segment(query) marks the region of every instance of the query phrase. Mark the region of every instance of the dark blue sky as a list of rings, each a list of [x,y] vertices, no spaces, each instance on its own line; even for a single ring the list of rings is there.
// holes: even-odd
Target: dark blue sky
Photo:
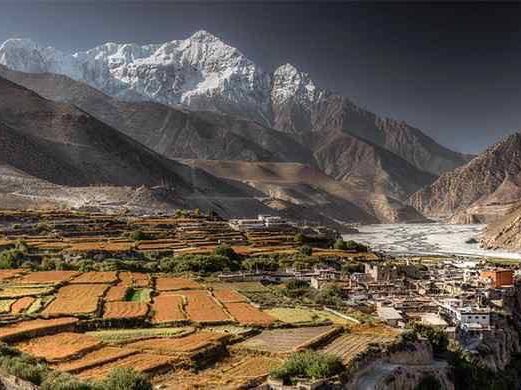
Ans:
[[[381,115],[402,119],[420,128],[445,145],[464,152],[477,152],[505,134],[521,129],[521,4],[477,3],[425,3],[267,2],[242,2],[104,1],[16,1],[2,0],[0,4],[0,41],[13,37],[29,37],[43,45],[51,45],[66,51],[89,48],[107,41],[149,43],[185,38],[198,29],[205,29],[219,36],[268,70],[279,64],[289,62],[309,73],[318,84],[350,97],[359,104]]]

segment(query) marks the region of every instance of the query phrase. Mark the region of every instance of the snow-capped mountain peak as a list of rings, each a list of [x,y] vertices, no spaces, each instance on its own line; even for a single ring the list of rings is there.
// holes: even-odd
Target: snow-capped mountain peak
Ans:
[[[273,101],[277,104],[282,104],[291,99],[295,99],[303,103],[307,102],[312,103],[317,97],[317,92],[319,92],[310,76],[306,73],[299,71],[293,64],[286,63],[275,70],[273,77],[273,83],[271,96]]]
[[[43,51],[33,40],[24,38],[22,39],[9,39],[0,46],[0,63],[11,68],[26,72],[44,72],[46,68],[45,59],[43,55]]]
[[[85,51],[67,54],[53,48],[42,48],[31,40],[19,39],[7,40],[0,48],[0,63],[15,70],[34,73],[48,72],[62,74],[86,83],[110,95],[129,100],[150,100],[171,105],[183,105],[189,108],[220,111],[247,117],[272,126],[273,104],[281,104],[290,99],[309,105],[319,96],[317,89],[309,76],[290,64],[279,67],[271,76],[236,48],[224,42],[218,37],[202,29],[185,39],[156,44],[141,45],[133,43],[119,43],[109,42]]]
[[[213,42],[218,41],[222,42],[218,37],[212,34],[205,30],[199,30],[192,34],[193,35],[188,38],[188,40],[202,42]]]

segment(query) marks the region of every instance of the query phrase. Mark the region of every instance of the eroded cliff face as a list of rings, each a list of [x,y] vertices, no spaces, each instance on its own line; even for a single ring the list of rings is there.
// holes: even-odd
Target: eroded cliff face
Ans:
[[[481,367],[485,367],[495,372],[500,372],[506,369],[511,362],[513,355],[521,352],[519,333],[516,324],[505,318],[498,320],[496,328],[489,333],[486,333],[481,339],[467,340],[464,345],[471,351],[475,364]]]
[[[449,378],[449,373],[450,369],[447,362],[435,360],[433,357],[432,349],[429,343],[425,341],[419,341],[414,343],[407,343],[404,347],[399,350],[385,354],[361,367],[355,374],[345,388],[351,390],[413,390],[419,384],[427,378],[432,381],[437,383],[443,390],[451,390],[456,389]]]

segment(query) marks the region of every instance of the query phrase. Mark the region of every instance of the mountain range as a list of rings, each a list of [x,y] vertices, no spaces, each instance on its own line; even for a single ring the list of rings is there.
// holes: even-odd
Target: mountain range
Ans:
[[[87,51],[67,54],[53,48],[44,48],[27,39],[11,39],[0,45],[0,75],[2,82],[34,93],[30,98],[21,93],[17,107],[32,107],[36,98],[44,108],[22,113],[14,121],[11,106],[0,106],[0,122],[6,125],[5,136],[8,140],[23,136],[27,146],[17,139],[17,148],[4,163],[36,178],[67,187],[95,185],[164,187],[179,192],[179,199],[186,199],[196,191],[194,198],[212,197],[214,185],[236,198],[247,199],[256,206],[231,210],[229,214],[249,213],[263,208],[276,212],[294,213],[303,208],[316,217],[339,221],[386,222],[426,220],[410,205],[421,206],[418,202],[405,203],[413,193],[434,182],[439,175],[465,164],[471,157],[444,148],[419,130],[403,122],[382,118],[357,106],[347,98],[318,87],[309,76],[292,65],[282,65],[269,74],[237,50],[206,31],[200,31],[185,39],[154,45],[144,45],[108,43]],[[35,167],[24,161],[15,163],[14,158],[26,147],[34,151]],[[197,190],[189,178],[182,185],[179,177],[196,174],[198,182],[210,182],[205,191]],[[72,135],[63,129],[73,126],[63,118],[69,118],[76,131],[87,131],[88,135]],[[26,130],[36,129],[39,123],[46,123],[49,134]]]

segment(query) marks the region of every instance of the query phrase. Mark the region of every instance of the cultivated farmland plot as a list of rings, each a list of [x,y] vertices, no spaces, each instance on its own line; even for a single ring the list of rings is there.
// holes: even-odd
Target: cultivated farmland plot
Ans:
[[[247,298],[235,290],[225,288],[227,289],[221,289],[215,290],[214,289],[213,294],[219,301],[223,303],[242,302],[247,302]]]
[[[16,300],[11,306],[11,314],[16,315],[23,313],[35,302],[37,298],[30,296],[26,296],[28,297],[23,297]]]
[[[79,372],[78,377],[85,379],[99,379],[105,377],[113,368],[131,368],[139,372],[148,373],[171,368],[175,363],[177,358],[170,356],[158,355],[146,353],[137,353],[117,360],[112,362],[107,363]]]
[[[327,337],[333,333],[338,332],[339,328],[332,326],[322,326],[318,327],[308,327],[289,329],[280,329],[266,330],[258,335],[236,345],[238,349],[273,353],[276,354],[280,353],[284,354],[293,352],[304,348],[313,342]]]
[[[231,302],[229,303],[223,303],[228,312],[242,325],[251,326],[249,325],[267,326],[271,325],[276,319],[268,314],[263,312],[250,304],[245,302]]]
[[[68,329],[73,328],[79,320],[72,317],[62,317],[64,318],[48,319],[50,320],[40,319],[19,322],[1,327],[0,328],[0,341],[9,341],[21,338],[21,337],[36,336],[52,332],[57,332]]]
[[[20,278],[20,283],[37,284],[44,283],[55,284],[62,283],[71,279],[79,273],[75,271],[43,271],[41,272],[32,272],[25,275]]]
[[[221,306],[217,302],[207,291],[186,290],[184,291],[179,291],[179,294],[184,296],[187,300],[186,311],[189,319],[196,322],[207,323],[224,322],[232,320],[225,312]]]
[[[177,371],[172,374],[159,379],[155,382],[159,385],[169,389],[194,389],[198,388],[211,389],[233,389],[252,388],[262,383],[262,380],[266,378],[270,371],[283,363],[281,359],[265,356],[249,356],[235,355],[218,362],[215,366],[197,372],[183,371]]]
[[[172,291],[179,290],[200,289],[204,288],[200,284],[192,280],[184,278],[172,277],[157,277],[156,280],[156,291]]]
[[[65,360],[74,356],[97,349],[101,346],[99,340],[94,337],[79,333],[64,332],[58,334],[39,337],[16,344],[16,348],[26,353],[36,357],[43,358],[50,362]]]
[[[108,291],[105,296],[105,301],[120,301],[124,300],[127,294],[127,292],[129,288],[123,285],[118,285],[116,286],[111,287]]]
[[[171,338],[176,337],[180,337],[194,332],[196,330],[191,327],[168,327],[166,328],[148,328],[126,329],[110,329],[88,332],[86,333],[97,338],[105,343],[116,344],[151,338],[167,337]]]
[[[194,333],[183,337],[178,337],[173,339],[169,338],[164,338],[150,339],[127,344],[125,346],[126,348],[135,349],[144,352],[149,352],[167,355],[176,355],[182,353],[190,353],[224,341],[227,337],[223,334],[208,332],[203,332]]]
[[[152,305],[152,322],[156,324],[169,323],[171,322],[182,321],[186,319],[186,315],[183,309],[185,298],[181,295],[167,292],[163,292],[156,296]]]
[[[323,352],[335,355],[342,359],[343,363],[347,365],[356,357],[356,355],[366,350],[372,342],[377,344],[393,342],[393,338],[385,335],[380,335],[376,334],[372,335],[351,333],[347,333],[335,339],[326,346],[322,348]]]
[[[136,318],[143,318],[147,315],[149,308],[147,304],[142,302],[124,301],[115,301],[111,302],[106,302],[104,306],[103,319],[113,319]]]
[[[85,272],[74,278],[69,283],[78,284],[76,283],[93,284],[99,283],[106,284],[110,284],[118,280],[116,272]]]
[[[74,285],[68,285],[60,288],[56,297],[43,311],[43,314],[47,316],[68,315],[87,315],[95,313],[98,308],[98,303],[100,298],[109,287],[109,285],[101,284],[78,284]]]
[[[118,347],[113,347],[109,346],[107,347],[103,347],[97,350],[88,353],[79,358],[55,364],[51,367],[59,371],[73,373],[79,372],[84,370],[115,361],[139,352]]]
[[[29,296],[38,296],[52,293],[55,289],[55,287],[51,285],[43,284],[34,284],[32,285],[12,285],[2,286],[0,293],[0,298],[15,298]]]

